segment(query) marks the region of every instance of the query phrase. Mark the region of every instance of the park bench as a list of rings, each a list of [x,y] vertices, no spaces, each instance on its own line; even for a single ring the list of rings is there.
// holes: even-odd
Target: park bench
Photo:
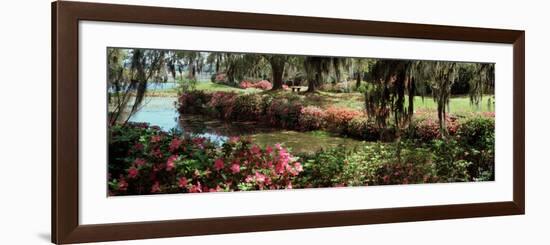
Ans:
[[[297,86],[293,86],[291,88],[293,93],[294,92],[300,92],[301,88],[302,87]]]

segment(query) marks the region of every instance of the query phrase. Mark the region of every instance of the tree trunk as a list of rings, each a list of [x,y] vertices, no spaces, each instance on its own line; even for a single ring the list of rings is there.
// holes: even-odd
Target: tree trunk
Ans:
[[[308,82],[308,88],[307,92],[310,93],[312,93],[316,91],[318,82],[322,79],[321,78],[320,73],[317,73],[314,80],[309,79]]]
[[[276,90],[281,89],[283,88],[283,84],[284,64],[284,60],[278,59],[270,59],[271,68],[272,68],[273,83],[272,90]]]
[[[359,88],[361,84],[361,74],[362,76],[361,72],[359,72],[357,73],[356,82],[356,88]]]

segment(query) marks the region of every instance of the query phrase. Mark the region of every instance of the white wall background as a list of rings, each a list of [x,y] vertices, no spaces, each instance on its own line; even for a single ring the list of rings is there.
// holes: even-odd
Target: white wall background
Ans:
[[[518,29],[526,29],[526,123],[526,173],[526,216],[517,216],[343,227],[209,236],[120,242],[115,244],[298,244],[378,244],[488,244],[529,243],[544,244],[549,242],[548,231],[550,214],[549,189],[550,162],[547,157],[548,119],[547,99],[550,86],[547,73],[550,50],[550,30],[547,25],[550,19],[545,1],[472,1],[468,0],[442,1],[377,0],[373,1],[342,0],[334,1],[280,0],[247,1],[243,0],[148,0],[132,0],[120,1],[108,0],[104,2],[151,4],[192,8],[345,18]],[[6,1],[0,9],[0,72],[0,197],[0,244],[48,244],[50,233],[50,15],[50,1],[42,0]]]

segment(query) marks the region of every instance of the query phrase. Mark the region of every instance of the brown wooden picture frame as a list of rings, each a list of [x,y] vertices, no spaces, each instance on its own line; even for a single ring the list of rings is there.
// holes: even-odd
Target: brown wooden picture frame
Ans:
[[[525,31],[417,24],[276,15],[168,8],[60,1],[52,3],[52,198],[52,243],[70,243],[167,237],[308,228],[447,219],[524,214],[525,202],[524,160],[525,148],[525,84]],[[205,27],[211,27],[353,35],[499,43],[513,44],[513,201],[482,203],[339,211],[196,219],[90,225],[79,225],[79,163],[79,139],[78,32],[78,23],[83,20]]]

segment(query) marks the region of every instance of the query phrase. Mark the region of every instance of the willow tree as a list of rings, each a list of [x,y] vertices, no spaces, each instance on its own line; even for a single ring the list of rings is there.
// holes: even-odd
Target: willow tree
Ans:
[[[370,74],[374,80],[365,95],[366,107],[369,117],[374,118],[380,128],[386,129],[388,123],[391,119],[396,129],[397,138],[399,138],[399,131],[410,125],[414,111],[414,95],[424,96],[428,87],[431,91],[431,95],[436,103],[439,128],[442,137],[448,137],[446,122],[453,84],[459,79],[461,67],[467,67],[473,75],[469,82],[470,103],[479,104],[482,99],[483,94],[491,92],[494,87],[494,64],[462,63],[442,61],[418,61],[396,60],[379,60],[371,67]]]
[[[149,81],[154,80],[158,80],[165,66],[165,51],[155,50],[133,49],[128,50],[120,49],[108,49],[108,66],[109,102],[111,106],[110,111],[110,125],[114,124],[118,122],[126,123],[139,109],[144,99]]]
[[[368,117],[376,122],[377,126],[381,129],[381,138],[386,139],[393,136],[389,135],[388,125],[392,119],[396,131],[394,136],[400,139],[400,131],[405,128],[410,124],[414,110],[414,97],[416,88],[414,75],[416,70],[417,63],[413,61],[401,60],[377,60],[370,68],[370,75],[373,80],[370,84],[365,96],[365,104]]]
[[[437,112],[440,134],[444,137],[448,136],[446,121],[451,95],[451,89],[453,85],[459,78],[459,68],[460,64],[455,62],[439,61],[426,61],[418,63],[418,68],[417,77],[422,80],[422,82],[428,83],[432,92],[432,96],[437,105]]]
[[[334,57],[308,56],[303,59],[303,64],[306,74],[308,82],[308,87],[307,92],[311,93],[316,91],[319,86],[324,82],[326,78],[331,72],[335,74],[336,80],[339,81],[341,77],[342,69],[348,64],[346,58]]]
[[[485,93],[494,93],[495,68],[493,63],[467,63],[462,65],[470,75],[471,79],[469,81],[469,95],[471,103],[479,106]]]
[[[352,72],[353,72],[355,77],[356,83],[355,87],[358,88],[362,85],[361,84],[362,80],[365,75],[366,71],[368,71],[370,66],[374,64],[374,60],[365,58],[352,58],[351,61]]]

